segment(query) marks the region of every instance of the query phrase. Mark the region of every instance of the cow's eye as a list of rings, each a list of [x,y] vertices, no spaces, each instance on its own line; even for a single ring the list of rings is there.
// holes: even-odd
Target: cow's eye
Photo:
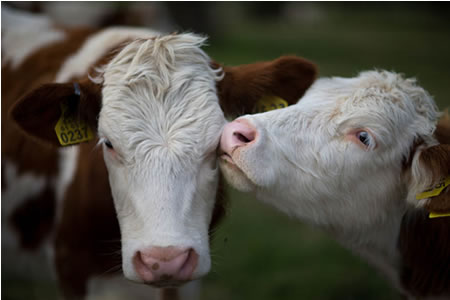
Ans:
[[[362,131],[357,134],[358,138],[359,139],[361,143],[365,144],[367,146],[371,145],[370,144],[370,137],[368,133],[364,131]]]
[[[104,143],[107,148],[112,150],[113,149],[113,145],[112,144],[109,140],[105,139],[104,142]]]
[[[356,133],[356,136],[358,139],[365,147],[369,148],[369,147],[373,148],[375,146],[374,143],[372,136],[366,131],[360,131]]]

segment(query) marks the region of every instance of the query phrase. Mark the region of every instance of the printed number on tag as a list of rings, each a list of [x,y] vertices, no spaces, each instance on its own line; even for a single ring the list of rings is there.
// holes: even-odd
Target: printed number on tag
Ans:
[[[434,186],[421,193],[416,195],[416,200],[419,200],[437,196],[448,186],[450,185],[450,177],[449,177],[441,179],[441,180]]]
[[[82,120],[77,120],[72,116],[67,113],[67,104],[61,104],[61,116],[57,123],[55,127],[55,131],[59,141],[62,146],[72,145],[77,144],[91,140],[94,138],[93,132],[86,122]]]

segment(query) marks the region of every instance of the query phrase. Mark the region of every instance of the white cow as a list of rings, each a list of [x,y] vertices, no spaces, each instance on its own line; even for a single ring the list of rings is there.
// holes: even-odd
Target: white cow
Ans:
[[[257,197],[291,216],[326,230],[344,245],[363,257],[380,270],[406,295],[412,297],[450,297],[450,217],[428,219],[428,211],[441,213],[450,211],[450,193],[448,188],[435,197],[423,196],[418,201],[415,196],[445,177],[450,184],[450,121],[445,117],[438,126],[439,113],[431,96],[412,79],[404,79],[400,74],[384,71],[367,71],[354,78],[325,78],[317,80],[297,104],[283,109],[241,117],[226,125],[221,138],[221,168],[227,180],[238,189],[255,193]]]

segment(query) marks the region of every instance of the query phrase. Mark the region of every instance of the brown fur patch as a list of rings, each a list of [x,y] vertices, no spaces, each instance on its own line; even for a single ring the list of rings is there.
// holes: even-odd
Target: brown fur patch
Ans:
[[[52,189],[47,185],[42,193],[29,199],[16,209],[9,218],[9,222],[18,235],[21,247],[28,250],[33,250],[39,247],[46,238],[48,237],[52,230],[54,224],[55,210],[55,197]]]
[[[432,181],[436,181],[441,179],[443,177],[450,175],[450,145],[438,144],[440,145],[433,146],[423,150],[420,155],[420,164],[425,167],[431,172],[432,176]]]
[[[449,213],[450,211],[450,187],[448,186],[442,191],[440,195],[431,198],[425,206],[426,209],[431,212],[438,213]]]
[[[233,67],[224,67],[225,76],[223,80],[218,83],[219,98],[221,106],[226,115],[232,116],[252,113],[256,102],[264,96],[270,95],[274,95],[282,98],[290,104],[295,104],[314,81],[317,75],[317,67],[312,63],[304,59],[292,56],[285,56],[269,62],[263,62]]]
[[[450,177],[450,115],[446,111],[438,123],[434,135],[441,144],[439,147],[434,148],[431,153],[425,153],[423,162],[430,165],[432,172],[437,173],[433,176]],[[450,187],[448,187],[443,190],[439,196],[432,197],[425,207],[430,211],[438,213],[446,213],[450,212]]]
[[[433,146],[423,150],[420,156],[420,161],[421,165],[427,168],[431,172],[432,176],[432,181],[436,182],[441,179],[450,176],[450,145],[444,145],[440,144],[440,145]],[[430,198],[426,206],[429,211],[434,212],[442,213],[446,212],[450,212],[450,190],[448,187],[438,196]]]
[[[449,111],[446,111],[439,121],[437,125],[437,127],[434,134],[439,143],[449,145],[450,143],[450,116],[448,112]]]
[[[55,261],[58,275],[64,293],[68,298],[73,297],[80,299],[85,295],[87,279],[94,274],[107,275],[112,272],[120,270],[121,262],[120,245],[120,232],[109,184],[107,170],[103,158],[101,147],[95,147],[97,141],[91,141],[80,145],[80,153],[75,178],[67,190],[62,209],[61,221],[55,232]]]
[[[401,273],[401,283],[408,292],[417,297],[435,296],[450,297],[450,218],[441,218],[429,219],[427,210],[410,210],[403,217],[400,231],[398,247],[402,258]]]

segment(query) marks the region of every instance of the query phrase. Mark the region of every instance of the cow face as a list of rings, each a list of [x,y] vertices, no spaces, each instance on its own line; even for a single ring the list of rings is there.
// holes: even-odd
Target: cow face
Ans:
[[[348,79],[340,78],[318,79],[296,105],[265,113],[241,117],[226,126],[221,139],[221,167],[228,181],[240,190],[256,192],[257,197],[274,205],[283,211],[309,222],[334,228],[341,226],[350,229],[385,220],[389,214],[407,204],[404,200],[409,190],[408,200],[416,204],[415,194],[432,182],[432,177],[425,174],[416,157],[426,148],[438,144],[432,136],[438,116],[433,99],[411,79],[404,79],[393,72],[363,72],[356,78]]]
[[[137,41],[128,44],[103,70],[103,99],[99,119],[98,133],[104,148],[104,157],[109,173],[111,187],[121,229],[123,261],[125,275],[129,278],[151,282],[155,276],[173,276],[177,280],[185,280],[203,275],[210,269],[208,232],[218,181],[215,152],[218,144],[218,133],[224,125],[224,116],[218,102],[216,83],[220,78],[218,71],[211,68],[209,59],[200,48],[203,39],[189,35],[177,36],[173,35],[153,40]],[[148,273],[145,269],[157,265],[159,269]]]
[[[208,231],[215,202],[219,174],[216,165],[216,151],[225,121],[224,114],[233,115],[251,112],[257,100],[266,94],[279,93],[292,102],[300,97],[315,78],[315,67],[307,61],[293,57],[286,57],[270,62],[227,68],[223,68],[212,62],[200,48],[205,39],[191,34],[180,34],[129,42],[104,65],[99,68],[97,76],[74,83],[44,85],[20,100],[12,110],[13,117],[25,131],[52,144],[59,144],[53,129],[61,113],[59,109],[60,102],[68,102],[72,115],[90,125],[97,134],[109,175],[109,181],[121,231],[123,272],[131,280],[162,286],[173,285],[205,275],[210,268]]]

